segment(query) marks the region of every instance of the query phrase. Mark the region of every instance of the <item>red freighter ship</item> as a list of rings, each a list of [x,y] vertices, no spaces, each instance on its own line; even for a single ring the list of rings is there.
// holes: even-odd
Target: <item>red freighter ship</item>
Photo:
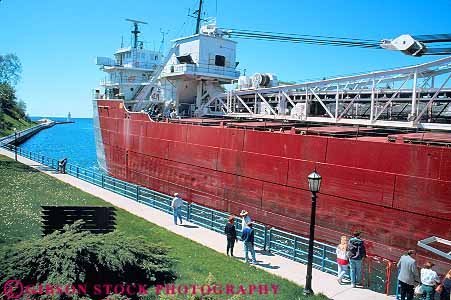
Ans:
[[[451,57],[416,66],[292,85],[278,85],[276,75],[260,72],[251,77],[239,76],[235,54],[236,42],[226,38],[225,33],[212,24],[202,27],[199,33],[177,40],[167,55],[144,49],[138,38],[138,21],[131,20],[134,24],[135,41],[131,47],[118,49],[114,59],[99,57],[96,61],[109,76],[95,92],[94,105],[97,150],[99,165],[110,175],[167,194],[177,192],[186,200],[236,214],[245,208],[257,222],[306,236],[308,232],[310,209],[310,194],[306,177],[314,168],[324,177],[318,200],[316,229],[318,239],[335,244],[343,233],[348,235],[354,230],[362,230],[370,253],[394,260],[407,249],[417,248],[417,241],[433,236],[449,239],[451,235],[451,131],[450,116],[451,89],[447,85],[451,75]],[[443,271],[449,262],[438,256],[431,255]],[[238,88],[226,90],[222,87],[236,81]],[[423,252],[423,258],[432,254]]]

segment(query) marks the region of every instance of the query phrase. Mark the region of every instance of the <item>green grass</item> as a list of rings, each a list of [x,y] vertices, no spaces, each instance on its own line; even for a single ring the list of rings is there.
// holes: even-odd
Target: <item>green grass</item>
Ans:
[[[2,114],[1,116],[0,114],[0,121],[3,125],[0,129],[0,137],[1,137],[14,133],[14,129],[15,127],[17,131],[21,131],[37,124],[33,122],[29,122],[23,119],[15,119],[10,116],[6,114]]]
[[[261,284],[274,284],[279,285],[279,295],[272,298],[291,300],[306,299],[302,294],[302,288],[294,283],[238,261],[178,235],[118,208],[117,213],[117,230],[129,235],[140,235],[151,242],[160,242],[172,248],[169,254],[177,260],[176,268],[177,278],[175,284],[204,284],[209,273],[213,274],[217,283],[238,285]],[[17,242],[17,241],[40,237],[40,205],[110,205],[109,203],[28,167],[3,156],[0,157],[0,246]],[[307,299],[326,299],[322,294]],[[225,243],[224,239],[217,243]]]

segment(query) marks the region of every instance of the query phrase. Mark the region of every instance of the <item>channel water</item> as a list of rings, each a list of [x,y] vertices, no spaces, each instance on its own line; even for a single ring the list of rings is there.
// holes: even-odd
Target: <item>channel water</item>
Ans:
[[[94,169],[98,170],[97,164],[93,126],[93,118],[73,118],[74,123],[62,124],[58,124],[50,128],[41,131],[20,145],[22,149],[36,153],[59,160],[67,158],[69,163],[74,164],[87,169]],[[66,121],[66,118],[47,118],[54,121]],[[31,119],[35,121],[42,117],[32,117]]]

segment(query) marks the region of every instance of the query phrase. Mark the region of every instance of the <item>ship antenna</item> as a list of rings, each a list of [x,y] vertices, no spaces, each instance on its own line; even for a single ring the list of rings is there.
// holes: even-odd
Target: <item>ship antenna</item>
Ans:
[[[138,42],[138,36],[140,32],[138,26],[138,24],[147,24],[149,23],[137,20],[130,19],[126,19],[126,21],[132,22],[134,25],[134,30],[130,32],[134,35],[133,46],[135,48],[137,48]]]
[[[200,26],[201,17],[202,7],[202,0],[199,0],[199,9],[197,11],[197,17],[196,30],[195,34],[199,34]]]

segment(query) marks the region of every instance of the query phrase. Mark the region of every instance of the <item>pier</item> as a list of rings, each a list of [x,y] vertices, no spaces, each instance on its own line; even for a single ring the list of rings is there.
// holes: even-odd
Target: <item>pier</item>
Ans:
[[[49,120],[49,122],[45,122],[29,128],[21,131],[18,131],[14,133],[7,136],[3,137],[0,138],[0,147],[7,145],[16,145],[16,146],[22,143],[28,139],[42,130],[47,129],[59,124],[65,124],[74,123],[74,121],[53,121]]]

